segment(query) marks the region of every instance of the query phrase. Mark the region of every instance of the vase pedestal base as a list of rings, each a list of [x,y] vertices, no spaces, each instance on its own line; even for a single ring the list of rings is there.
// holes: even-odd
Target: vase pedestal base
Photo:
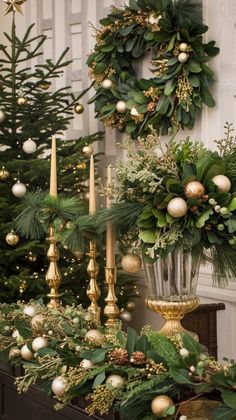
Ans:
[[[164,318],[165,322],[164,326],[158,332],[161,334],[168,336],[172,336],[176,334],[187,333],[193,335],[197,340],[197,335],[189,331],[185,330],[181,324],[181,320],[182,320],[186,313],[191,312],[199,306],[199,297],[194,297],[180,301],[170,301],[159,299],[149,299],[151,298],[146,299],[146,306],[151,310],[160,314]]]

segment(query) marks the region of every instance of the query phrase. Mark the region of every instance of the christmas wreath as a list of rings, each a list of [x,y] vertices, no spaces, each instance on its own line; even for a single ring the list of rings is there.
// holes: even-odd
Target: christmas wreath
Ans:
[[[106,126],[117,127],[120,131],[130,133],[133,138],[148,132],[150,124],[161,134],[167,134],[174,128],[192,128],[197,114],[205,104],[210,107],[214,106],[215,102],[209,90],[209,86],[213,80],[213,72],[206,64],[210,58],[218,54],[219,50],[215,45],[215,41],[203,43],[203,34],[207,32],[208,27],[202,23],[200,6],[187,0],[130,0],[129,5],[121,9],[113,8],[110,14],[99,22],[103,25],[96,32],[96,46],[87,61],[91,78],[95,81],[96,93],[90,102],[95,102],[96,117],[100,118]],[[149,79],[139,79],[135,70],[136,60],[146,57],[147,51],[151,51],[151,70],[153,77]]]

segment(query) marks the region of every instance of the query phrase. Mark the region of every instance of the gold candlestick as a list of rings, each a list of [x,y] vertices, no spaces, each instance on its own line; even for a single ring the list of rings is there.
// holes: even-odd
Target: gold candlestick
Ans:
[[[49,236],[47,239],[50,245],[48,251],[47,256],[49,260],[49,266],[48,270],[46,274],[46,281],[50,289],[50,293],[47,296],[51,299],[47,306],[50,307],[59,307],[59,300],[60,294],[58,293],[58,289],[61,281],[61,277],[57,263],[59,259],[59,255],[58,250],[56,245],[55,232],[54,228],[52,225],[49,229]],[[52,135],[51,158],[50,181],[50,195],[53,197],[57,197],[57,175],[56,152],[56,138]]]
[[[98,325],[100,325],[100,318],[101,310],[97,302],[101,294],[100,289],[97,283],[97,279],[99,271],[99,267],[97,263],[96,259],[98,255],[97,250],[97,244],[95,240],[91,240],[89,244],[89,253],[87,254],[90,258],[90,260],[87,269],[90,279],[89,285],[87,291],[87,295],[91,302],[90,307],[89,305],[88,310],[91,314],[94,322]],[[91,154],[90,159],[90,166],[89,189],[89,214],[94,214],[96,211],[96,197],[95,180],[95,176],[94,161],[93,154]]]
[[[108,288],[108,292],[105,301],[107,304],[104,309],[104,313],[107,318],[105,325],[108,327],[112,327],[116,324],[116,320],[119,315],[119,309],[116,304],[117,300],[115,293],[116,273],[115,260],[115,236],[112,224],[108,222],[107,226],[106,239],[106,259],[105,278]],[[110,194],[112,186],[112,165],[109,165],[107,171],[107,186],[108,194]],[[107,208],[110,208],[112,204],[110,197],[108,195],[107,200]]]

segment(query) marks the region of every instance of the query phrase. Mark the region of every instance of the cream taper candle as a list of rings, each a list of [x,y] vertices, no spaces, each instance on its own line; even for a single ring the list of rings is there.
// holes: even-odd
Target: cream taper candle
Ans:
[[[51,145],[51,159],[50,178],[50,195],[56,197],[57,197],[57,171],[56,152],[56,140],[55,136],[52,136]]]
[[[94,159],[93,155],[91,155],[90,160],[90,168],[89,187],[89,214],[92,214],[96,212],[96,200],[95,181],[95,176],[94,163]]]
[[[112,224],[108,222],[107,226],[106,237],[106,267],[109,268],[115,268],[115,236]],[[107,187],[108,193],[109,195],[110,194],[112,185],[112,165],[109,165],[107,169]],[[111,199],[108,195],[107,200],[107,208],[111,207],[112,201],[111,203]]]

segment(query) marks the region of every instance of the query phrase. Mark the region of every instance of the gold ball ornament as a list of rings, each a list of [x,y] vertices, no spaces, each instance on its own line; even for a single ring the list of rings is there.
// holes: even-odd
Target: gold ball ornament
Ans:
[[[85,156],[90,157],[91,157],[92,154],[93,156],[93,147],[91,145],[87,145],[83,147],[82,151]]]
[[[20,239],[18,235],[12,231],[7,234],[5,239],[6,239],[7,244],[11,246],[15,246],[19,241],[19,239]]]
[[[123,310],[120,314],[119,318],[123,321],[127,323],[131,322],[132,318],[132,316],[128,310]]]
[[[10,174],[8,170],[6,170],[4,166],[0,169],[0,180],[4,180],[8,178],[9,178]]]
[[[87,165],[86,164],[85,162],[82,162],[78,163],[76,167],[78,168],[76,169],[85,170]]]
[[[44,81],[40,83],[39,86],[42,90],[48,90],[51,85],[52,84],[48,81]]]
[[[171,217],[177,218],[185,216],[187,212],[187,205],[186,201],[182,198],[181,197],[177,197],[170,200],[167,207],[167,211]]]
[[[17,100],[18,105],[23,106],[27,104],[28,103],[28,99],[25,97],[19,97]]]
[[[40,349],[48,346],[48,342],[46,338],[42,337],[37,337],[33,340],[32,345],[32,347],[33,351],[37,352]]]
[[[212,178],[213,183],[216,185],[220,193],[221,192],[229,192],[231,187],[231,182],[229,178],[227,176],[223,175],[216,175],[216,176]]]
[[[187,62],[189,58],[189,55],[185,53],[187,52],[181,52],[178,56],[178,61],[183,64]]]
[[[140,257],[137,255],[133,253],[129,253],[121,258],[121,265],[124,271],[131,273],[135,273],[141,270],[142,265],[142,261]]]
[[[133,311],[134,310],[136,305],[135,306],[135,302],[131,301],[129,301],[128,303],[127,301],[126,309],[129,311]]]
[[[116,109],[118,113],[122,113],[121,114],[126,112],[127,107],[125,101],[118,101],[116,104]]]
[[[101,344],[104,338],[103,334],[98,330],[94,329],[90,330],[85,334],[85,341],[89,342],[93,344]]]
[[[25,360],[31,360],[35,357],[34,356],[33,352],[32,352],[28,349],[27,344],[24,344],[21,349],[21,357]]]
[[[152,412],[155,416],[161,417],[167,409],[173,406],[174,406],[174,401],[173,403],[172,399],[165,395],[159,395],[153,399],[151,404],[151,408]]]
[[[58,397],[64,396],[62,395],[64,394],[67,384],[67,383],[64,377],[60,376],[59,376],[55,378],[52,383],[51,388],[54,394]]]
[[[195,198],[197,199],[202,197],[205,193],[205,188],[203,184],[201,182],[197,181],[193,180],[195,181],[191,181],[185,185],[184,189],[184,193],[186,197],[191,198]]]
[[[84,110],[84,106],[82,104],[78,103],[74,105],[74,112],[77,114],[82,114]]]
[[[31,323],[32,327],[37,330],[41,329],[45,321],[45,318],[43,314],[37,314],[32,318]]]
[[[105,382],[105,384],[111,386],[115,388],[122,386],[124,384],[124,380],[121,376],[116,374],[113,374],[108,376]]]
[[[188,49],[188,44],[184,42],[181,42],[179,45],[179,50],[182,52],[186,52]]]

